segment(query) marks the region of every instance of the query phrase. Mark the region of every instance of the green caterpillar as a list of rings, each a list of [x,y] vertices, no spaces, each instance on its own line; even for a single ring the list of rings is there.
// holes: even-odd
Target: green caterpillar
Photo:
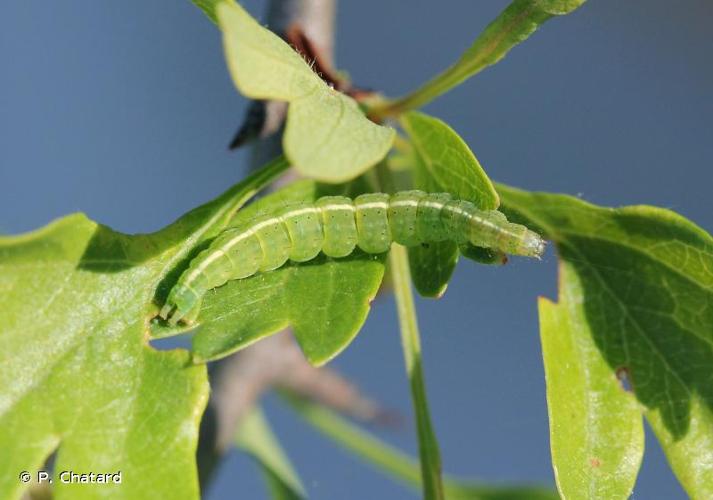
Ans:
[[[502,213],[496,210],[484,211],[478,209],[470,202],[452,199],[449,194],[405,191],[391,195],[380,193],[364,194],[353,199],[340,196],[328,196],[317,199],[314,203],[300,203],[284,207],[276,213],[259,217],[247,224],[225,230],[208,247],[194,258],[171,292],[159,315],[173,326],[180,320],[191,322],[198,314],[203,296],[207,291],[231,280],[246,278],[258,273],[276,269],[284,265],[288,259],[295,262],[310,261],[321,252],[330,257],[343,257],[352,253],[357,246],[366,253],[376,254],[388,251],[393,241],[405,246],[417,246],[425,243],[452,240],[458,243],[490,248],[505,253],[539,258],[544,250],[544,241],[540,236],[521,225],[510,223]]]

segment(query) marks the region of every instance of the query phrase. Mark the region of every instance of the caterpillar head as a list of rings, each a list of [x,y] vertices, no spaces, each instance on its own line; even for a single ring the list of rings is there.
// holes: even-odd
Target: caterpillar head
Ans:
[[[546,248],[546,241],[538,234],[527,229],[520,244],[520,249],[523,256],[534,257],[540,259]]]

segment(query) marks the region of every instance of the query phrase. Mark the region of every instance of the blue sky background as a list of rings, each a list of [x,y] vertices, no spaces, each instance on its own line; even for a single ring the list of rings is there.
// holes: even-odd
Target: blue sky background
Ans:
[[[224,64],[217,31],[188,1],[116,2],[79,1],[35,2],[3,1],[0,36],[0,233],[12,234],[30,230],[71,211],[84,211],[93,219],[125,232],[151,231],[164,226],[189,209],[216,195],[246,174],[246,153],[228,153],[226,146],[241,119],[247,101],[233,89]],[[710,193],[712,183],[713,49],[713,4],[706,0],[592,0],[576,13],[551,22],[497,65],[425,108],[450,123],[467,141],[493,179],[529,189],[565,192],[602,205],[652,204],[674,209],[710,231],[713,227]],[[551,253],[540,263],[515,259],[499,270],[462,261],[446,296],[441,301],[418,301],[432,413],[447,471],[497,481],[553,481],[549,457],[544,381],[537,327],[536,295],[556,296],[556,261]],[[364,0],[339,4],[337,62],[360,84],[394,95],[407,91],[453,61],[507,2],[454,0]],[[268,414],[314,499],[413,498],[413,494],[342,452],[304,425],[272,398],[266,398]],[[380,299],[357,340],[333,364],[375,398],[410,418],[410,405],[392,300]],[[254,464],[233,452],[222,467],[208,498],[264,498],[264,491]],[[649,439],[635,498],[684,498],[654,440]],[[385,439],[414,454],[416,446],[412,424],[393,431],[379,431]],[[243,2],[254,15],[262,15],[263,1]]]

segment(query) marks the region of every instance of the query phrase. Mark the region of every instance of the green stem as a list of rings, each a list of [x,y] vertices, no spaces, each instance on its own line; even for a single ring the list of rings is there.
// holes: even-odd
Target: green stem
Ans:
[[[383,100],[375,104],[369,111],[369,116],[376,120],[382,120],[388,117],[394,117],[410,110],[417,109],[503,58],[510,50],[532,34],[540,25],[557,14],[564,14],[578,7],[584,0],[570,3],[564,11],[558,8],[553,10],[551,6],[542,6],[542,2],[535,0],[513,0],[510,5],[494,19],[454,64],[406,96],[393,100]]]
[[[332,411],[302,398],[288,391],[281,391],[281,394],[302,419],[346,449],[361,457],[379,469],[387,472],[404,483],[414,487],[421,487],[421,477],[419,467],[412,458],[352,424]]]
[[[440,500],[444,498],[441,471],[441,462],[439,448],[432,426],[426,397],[425,380],[422,368],[420,338],[411,287],[411,276],[406,248],[394,242],[389,253],[389,260],[400,325],[402,344],[406,366],[411,388],[412,400],[416,421],[424,498],[428,500]],[[387,192],[394,192],[395,188],[392,174],[385,162],[381,162],[375,169],[381,189]]]
[[[445,93],[465,79],[461,74],[460,68],[456,65],[449,68],[406,96],[390,101],[384,101],[384,103],[369,110],[369,116],[379,120],[389,117],[396,117],[408,111],[420,108],[440,95]]]
[[[438,443],[432,425],[428,407],[425,385],[425,380],[422,367],[420,339],[411,286],[411,279],[407,253],[403,246],[394,244],[390,252],[389,258],[401,332],[402,345],[412,394],[412,400],[417,426],[424,498],[428,500],[444,499],[441,473],[441,461]]]
[[[322,434],[330,438],[344,449],[353,453],[375,467],[379,471],[385,472],[402,483],[414,488],[421,488],[422,480],[418,463],[404,452],[382,441],[372,434],[358,427],[333,411],[301,397],[290,391],[279,392],[300,417]],[[443,479],[445,491],[449,500],[559,500],[559,496],[552,489],[529,485],[490,486],[482,483],[450,477],[446,475]]]

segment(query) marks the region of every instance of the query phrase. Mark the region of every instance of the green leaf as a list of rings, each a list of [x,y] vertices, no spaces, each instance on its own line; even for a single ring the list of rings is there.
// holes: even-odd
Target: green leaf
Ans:
[[[552,460],[558,487],[563,498],[627,498],[631,495],[644,452],[644,436],[642,418],[636,401],[621,385],[596,346],[584,311],[582,290],[571,264],[563,263],[560,268],[560,288],[558,305],[541,297],[539,303],[540,324],[546,379]]]
[[[395,101],[387,102],[373,109],[371,115],[381,117],[392,115],[398,115],[406,111],[419,108],[440,95],[445,93],[485,68],[498,62],[514,47],[528,38],[541,25],[554,16],[568,14],[583,4],[585,0],[514,0],[495,20],[491,22],[475,41],[462,55],[456,63],[412,93]]]
[[[415,187],[420,189],[451,193],[454,197],[470,201],[483,210],[498,209],[499,199],[496,190],[475,156],[463,139],[443,121],[420,112],[410,112],[402,117],[400,121],[408,135],[414,150],[417,162],[414,174]]]
[[[271,492],[271,497],[276,500],[295,500],[306,498],[304,488],[297,474],[270,427],[262,412],[259,408],[255,408],[243,418],[236,436],[236,446],[251,455],[260,465]]]
[[[258,188],[286,169],[287,163],[281,159],[208,204],[194,210],[164,230],[148,235],[124,235],[91,221],[82,214],[69,215],[37,231],[20,236],[0,238],[0,341],[0,450],[0,490],[5,498],[19,498],[24,485],[17,478],[18,472],[40,470],[48,456],[57,449],[55,471],[122,472],[121,484],[72,485],[53,478],[57,498],[94,498],[108,494],[118,498],[197,498],[199,494],[195,458],[199,419],[209,395],[205,367],[191,365],[189,353],[183,350],[156,351],[147,344],[148,321],[158,310],[153,301],[160,285],[186,257],[195,244],[224,225],[235,210]]]
[[[212,22],[217,24],[216,8],[218,4],[225,0],[191,0],[194,5],[201,9],[204,13]]]
[[[224,1],[215,8],[222,33],[227,62],[234,83],[243,94],[254,99],[268,99],[286,101],[290,103],[283,141],[284,150],[294,166],[301,174],[321,181],[335,183],[353,179],[380,161],[389,151],[395,134],[392,129],[375,124],[366,118],[353,99],[331,88],[317,75],[297,52],[276,35],[260,25],[241,7],[231,1]]]
[[[491,249],[482,247],[478,247],[470,245],[459,245],[459,251],[461,255],[469,259],[483,264],[496,265],[502,265],[508,262],[507,254]]]
[[[375,436],[351,423],[330,410],[284,391],[285,398],[298,415],[320,432],[333,440],[346,450],[354,454],[380,471],[415,489],[421,489],[421,470],[417,461],[399,450],[381,441]],[[492,486],[469,480],[465,480],[446,475],[444,479],[445,496],[450,500],[556,500],[558,497],[554,491],[536,486]]]
[[[626,375],[676,474],[690,496],[697,498],[713,498],[713,469],[710,465],[713,437],[713,239],[710,235],[694,224],[671,211],[647,206],[626,207],[618,209],[599,208],[567,195],[531,194],[498,185],[506,210],[512,216],[536,225],[556,243],[560,257],[567,264],[560,287],[566,289],[576,275],[581,289],[582,318],[596,347],[609,367],[609,378],[617,373]],[[601,418],[589,410],[586,424],[591,426]],[[580,370],[597,372],[596,366],[584,365]]]
[[[296,338],[309,361],[316,365],[324,364],[344,349],[356,335],[367,317],[371,302],[380,287],[384,272],[384,256],[368,255],[356,250],[352,255],[338,260],[322,256],[305,263],[289,263],[279,269],[240,280],[234,280],[206,295],[198,320],[201,327],[193,341],[193,349],[196,359],[209,360],[220,358],[245,347],[266,336],[292,325]],[[261,213],[271,213],[284,204],[297,201],[312,201],[322,195],[313,181],[301,181],[282,189],[239,212],[231,224],[236,225]]]
[[[419,112],[410,112],[402,117],[401,123],[408,135],[413,148],[413,173],[414,187],[429,192],[449,192],[455,197],[473,202],[479,208],[485,210],[497,209],[499,202],[498,196],[492,184],[474,155],[457,133],[441,120]],[[409,258],[414,284],[421,295],[428,297],[439,297],[444,293],[457,263],[459,251],[458,247],[454,242],[446,241],[409,249]],[[467,256],[476,260],[488,262],[502,261],[504,256],[472,247],[466,247]]]
[[[342,351],[354,338],[363,324],[370,309],[370,303],[376,294],[382,279],[384,267],[383,256],[374,256],[356,252],[350,256],[342,259],[332,259],[322,256],[303,264],[289,264],[277,270],[230,282],[206,296],[198,321],[202,325],[193,342],[193,350],[197,360],[214,360],[246,347],[259,339],[291,326],[298,342],[310,363],[321,366]]]
[[[353,179],[380,161],[389,152],[395,132],[389,128],[377,125],[366,118],[355,101],[351,98],[332,89],[320,81],[320,86],[311,94],[303,98],[294,100],[289,107],[283,145],[287,156],[292,159],[298,171],[305,176],[326,182],[340,183]]]
[[[458,261],[459,249],[457,244],[451,241],[443,241],[426,244],[408,249],[409,264],[411,268],[413,284],[421,296],[433,298],[440,298],[445,292],[448,284]]]

